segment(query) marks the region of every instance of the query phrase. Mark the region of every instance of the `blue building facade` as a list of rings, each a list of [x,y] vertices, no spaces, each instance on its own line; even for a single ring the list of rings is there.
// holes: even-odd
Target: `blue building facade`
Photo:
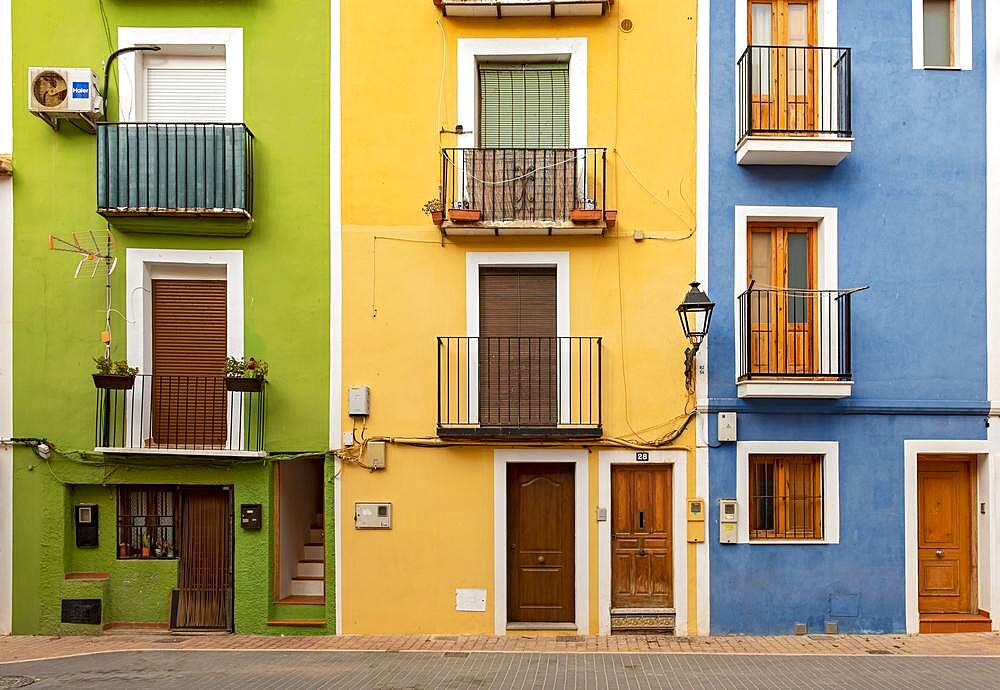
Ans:
[[[717,305],[700,362],[708,382],[700,387],[702,461],[707,460],[710,503],[710,627],[712,634],[789,634],[801,623],[813,634],[834,623],[840,632],[915,632],[934,630],[931,612],[995,629],[1000,615],[1000,546],[991,512],[1000,479],[988,434],[990,406],[987,378],[987,40],[985,0],[955,0],[943,19],[934,3],[843,0],[712,0],[702,11],[701,41],[707,41],[708,79],[701,82],[700,111],[708,113],[702,217],[709,231],[699,250],[699,274]],[[720,413],[735,413],[735,436],[719,431]],[[950,497],[942,518],[940,495]]]

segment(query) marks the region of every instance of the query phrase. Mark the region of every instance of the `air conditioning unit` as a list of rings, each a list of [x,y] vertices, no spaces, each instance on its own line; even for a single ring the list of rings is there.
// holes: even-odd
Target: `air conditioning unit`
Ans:
[[[29,110],[57,130],[61,119],[67,119],[81,123],[86,130],[92,133],[96,133],[96,123],[103,115],[103,98],[99,91],[96,74],[90,68],[69,68],[29,67],[28,96]]]

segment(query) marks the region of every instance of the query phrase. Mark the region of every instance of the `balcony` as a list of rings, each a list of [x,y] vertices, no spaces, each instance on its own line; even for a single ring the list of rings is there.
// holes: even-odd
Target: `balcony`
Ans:
[[[265,382],[257,380],[259,390],[230,390],[230,386],[249,381],[245,379],[228,380],[221,376],[188,376],[139,374],[130,389],[114,389],[98,388],[95,421],[95,451],[111,454],[261,457],[265,456]]]
[[[536,16],[550,17],[577,16],[600,16],[606,13],[614,3],[614,0],[433,0],[434,4],[441,9],[443,16],[460,17],[475,17],[494,18]]]
[[[438,337],[438,435],[443,438],[600,438],[602,434],[601,415],[601,337],[515,337]]]
[[[97,144],[97,212],[123,231],[212,236],[244,236],[249,233],[253,220],[253,133],[243,124],[98,123]]]
[[[742,398],[841,398],[850,396],[853,383],[851,356],[851,300],[854,293],[867,288],[844,290],[810,290],[759,288],[751,287],[737,298],[739,329],[738,372],[738,395]]]
[[[606,148],[571,149],[531,148],[442,148],[441,171],[441,205],[444,211],[439,221],[444,235],[602,235],[607,228],[614,225],[617,213],[606,206]]]
[[[742,165],[797,165],[834,166],[840,163],[852,150],[851,107],[851,52],[848,48],[770,46],[750,45],[742,54],[737,66],[738,131],[737,162]]]

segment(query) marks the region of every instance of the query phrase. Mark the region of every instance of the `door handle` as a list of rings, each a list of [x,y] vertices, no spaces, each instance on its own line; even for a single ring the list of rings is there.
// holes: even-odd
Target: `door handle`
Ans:
[[[545,559],[544,556],[539,555],[536,560],[538,564],[543,564],[545,563]]]
[[[942,558],[945,552],[941,549],[935,550],[935,554],[937,558]]]
[[[644,548],[640,547],[638,553],[639,556],[645,556],[646,554]]]

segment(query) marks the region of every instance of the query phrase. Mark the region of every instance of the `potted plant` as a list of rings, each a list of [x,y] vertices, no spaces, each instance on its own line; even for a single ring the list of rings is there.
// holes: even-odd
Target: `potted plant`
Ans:
[[[111,390],[131,390],[134,385],[134,380],[139,368],[129,367],[125,360],[115,361],[107,356],[93,358],[98,370],[92,375],[96,388]]]
[[[572,222],[579,223],[586,223],[597,222],[603,219],[603,210],[596,208],[597,204],[594,200],[589,198],[584,200],[583,208],[575,208],[570,211],[570,218]]]
[[[144,532],[142,539],[141,557],[145,559],[150,557],[150,538],[148,532]]]
[[[477,222],[481,220],[482,212],[478,209],[470,208],[468,202],[456,202],[448,212],[449,219],[454,222]]]
[[[434,224],[439,226],[443,223],[444,217],[443,204],[439,198],[434,198],[425,203],[422,208],[423,212],[431,217]]]
[[[265,361],[249,357],[236,358],[229,356],[227,360],[225,371],[225,383],[227,391],[252,392],[260,392],[265,382],[269,367]]]

